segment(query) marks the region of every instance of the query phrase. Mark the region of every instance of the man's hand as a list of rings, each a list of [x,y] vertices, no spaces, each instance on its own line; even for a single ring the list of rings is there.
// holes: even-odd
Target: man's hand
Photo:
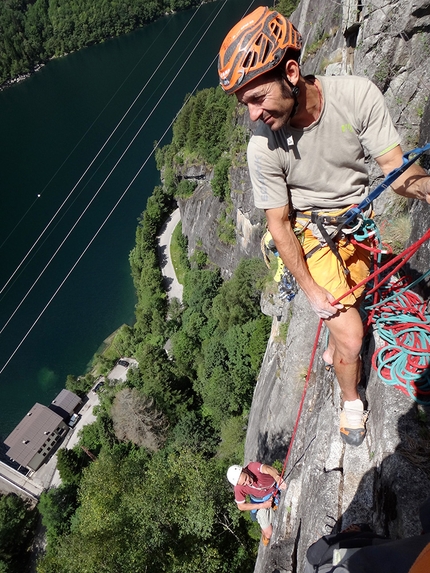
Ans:
[[[422,200],[430,204],[430,178],[426,171],[416,163],[412,165],[391,184],[391,188],[400,195],[411,198]],[[401,166],[403,161],[403,152],[399,144],[394,149],[376,158],[377,163],[386,177],[392,170]]]
[[[278,489],[281,490],[286,490],[287,486],[286,482],[283,479],[282,481],[279,485],[279,481],[278,484]]]
[[[264,509],[268,509],[272,507],[273,501],[273,495],[270,499],[263,502],[259,504],[258,503],[259,508]]]
[[[323,319],[328,319],[336,315],[339,310],[343,309],[343,305],[340,303],[333,305],[332,304],[335,300],[334,296],[329,292],[325,289],[316,284],[315,283],[315,287],[310,293],[306,293],[312,308],[319,317]]]

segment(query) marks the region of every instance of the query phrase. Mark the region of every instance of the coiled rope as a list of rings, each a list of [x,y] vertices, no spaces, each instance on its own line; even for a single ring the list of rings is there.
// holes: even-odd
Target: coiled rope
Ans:
[[[368,308],[372,310],[374,326],[379,336],[385,343],[383,347],[375,351],[372,358],[372,366],[384,382],[399,389],[419,404],[428,404],[430,400],[430,315],[427,311],[427,303],[417,294],[410,289],[411,285],[402,286],[406,281],[402,279],[393,283],[386,291],[386,295],[395,292],[389,296],[383,296],[381,302]],[[429,275],[429,270],[420,280]]]

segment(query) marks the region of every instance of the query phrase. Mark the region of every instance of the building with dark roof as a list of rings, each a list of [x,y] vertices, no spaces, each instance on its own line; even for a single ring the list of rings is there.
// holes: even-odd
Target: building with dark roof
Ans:
[[[23,419],[9,435],[4,442],[10,449],[6,452],[7,456],[21,465],[35,471],[47,460],[67,433],[69,429],[62,416],[55,412],[51,409],[38,403],[37,402]]]
[[[66,389],[62,389],[58,395],[52,402],[49,407],[52,410],[61,416],[66,419],[72,415],[81,404],[81,400],[79,396],[72,392]]]

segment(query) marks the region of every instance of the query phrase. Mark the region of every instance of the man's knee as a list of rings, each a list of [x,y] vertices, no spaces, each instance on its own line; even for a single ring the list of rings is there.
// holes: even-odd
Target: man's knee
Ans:
[[[348,363],[357,361],[359,359],[362,347],[363,337],[361,336],[347,336],[336,340],[335,349],[335,353],[337,353],[337,358]]]
[[[271,525],[263,529],[262,527],[262,532],[267,539],[270,539],[273,533],[273,529],[272,525]]]
[[[336,353],[338,353],[338,358],[348,362],[353,362],[358,359],[361,351],[364,333],[361,318],[358,312],[355,308],[351,308],[336,317],[327,321],[327,325],[334,343]]]

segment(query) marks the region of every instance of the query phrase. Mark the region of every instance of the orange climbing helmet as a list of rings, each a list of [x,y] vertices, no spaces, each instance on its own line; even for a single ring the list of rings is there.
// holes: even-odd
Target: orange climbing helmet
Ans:
[[[220,50],[218,64],[218,71],[222,89],[229,94],[233,93],[257,77],[272,69],[278,65],[289,48],[300,52],[302,45],[302,37],[290,21],[281,14],[266,7],[260,6],[236,24],[225,38]]]

